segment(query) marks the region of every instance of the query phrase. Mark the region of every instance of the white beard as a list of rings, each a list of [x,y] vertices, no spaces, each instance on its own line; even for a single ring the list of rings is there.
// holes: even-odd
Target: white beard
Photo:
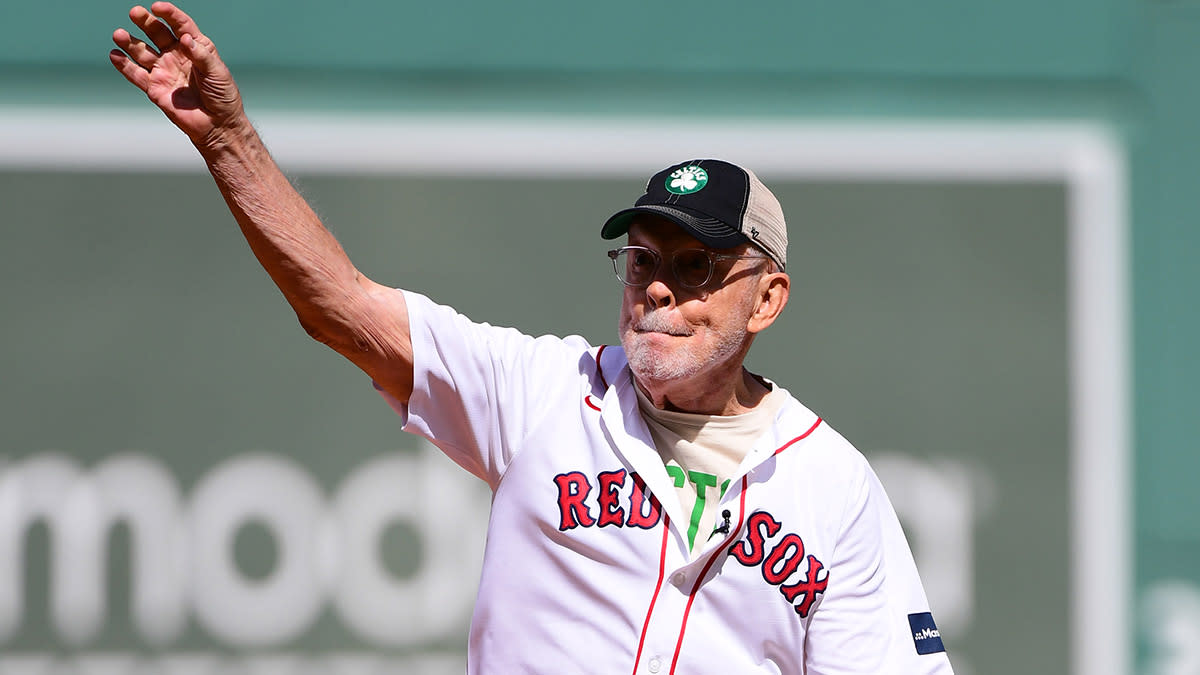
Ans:
[[[663,310],[653,310],[645,315],[634,325],[626,326],[622,332],[621,341],[630,367],[640,381],[678,381],[692,378],[717,364],[725,362],[740,352],[745,344],[747,336],[746,324],[749,316],[729,321],[720,328],[708,327],[705,343],[698,343],[691,340],[681,340],[682,344],[670,349],[657,348],[650,343],[656,333],[683,336],[695,336],[690,326],[677,324],[669,319]]]

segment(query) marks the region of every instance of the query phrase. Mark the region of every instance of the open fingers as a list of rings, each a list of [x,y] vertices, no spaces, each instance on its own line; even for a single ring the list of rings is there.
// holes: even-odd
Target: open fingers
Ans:
[[[117,29],[113,34],[113,42],[139,66],[148,70],[152,67],[159,56],[158,52],[154,51],[147,43],[132,36],[125,29]]]
[[[159,51],[165,50],[174,44],[176,38],[171,29],[148,10],[141,6],[136,6],[130,10],[129,17],[146,35]]]
[[[116,69],[130,82],[143,91],[147,91],[149,85],[150,75],[148,71],[129,58],[127,54],[118,49],[113,49],[109,54],[110,60]]]
[[[202,34],[190,16],[170,2],[161,1],[152,3],[150,8],[154,15],[166,22],[170,29],[177,36],[188,34],[196,38],[202,37]]]

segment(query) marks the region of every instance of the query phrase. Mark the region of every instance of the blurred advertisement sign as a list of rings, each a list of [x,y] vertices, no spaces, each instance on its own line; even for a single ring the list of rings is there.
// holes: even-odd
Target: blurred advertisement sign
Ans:
[[[262,123],[269,144],[361,268],[376,280],[421,291],[479,321],[612,343],[619,294],[597,233],[604,218],[639,195],[646,172],[688,156],[721,156],[754,168],[778,195],[791,224],[792,297],[784,316],[755,343],[749,366],[784,386],[865,452],[884,482],[908,534],[951,659],[960,675],[1009,672],[1016,644],[1028,672],[1117,675],[1128,671],[1130,563],[1126,417],[1123,159],[1106,134],[1086,126],[682,124],[589,121],[281,120]],[[0,193],[13,222],[27,223],[0,245],[1,314],[10,317],[0,403],[10,414],[0,435],[0,672],[76,667],[94,672],[125,659],[168,672],[378,672],[461,672],[489,498],[485,488],[432,449],[401,433],[396,419],[355,369],[308,340],[242,243],[210,181],[177,138],[127,151],[119,140],[143,129],[115,119],[34,157],[13,144]],[[36,136],[42,118],[19,121]]]

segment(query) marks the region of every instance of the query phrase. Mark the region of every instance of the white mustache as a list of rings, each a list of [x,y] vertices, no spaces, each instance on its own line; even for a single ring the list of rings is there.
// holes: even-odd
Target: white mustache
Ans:
[[[672,320],[665,310],[652,310],[634,324],[634,329],[639,332],[653,332],[666,334],[674,336],[689,336],[694,333],[689,326],[682,322]]]

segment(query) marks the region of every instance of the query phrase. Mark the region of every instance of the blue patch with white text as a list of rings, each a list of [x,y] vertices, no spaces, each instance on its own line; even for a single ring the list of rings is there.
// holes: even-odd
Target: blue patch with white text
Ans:
[[[944,652],[945,648],[931,613],[908,614],[908,619],[912,633],[917,653],[923,655]]]

